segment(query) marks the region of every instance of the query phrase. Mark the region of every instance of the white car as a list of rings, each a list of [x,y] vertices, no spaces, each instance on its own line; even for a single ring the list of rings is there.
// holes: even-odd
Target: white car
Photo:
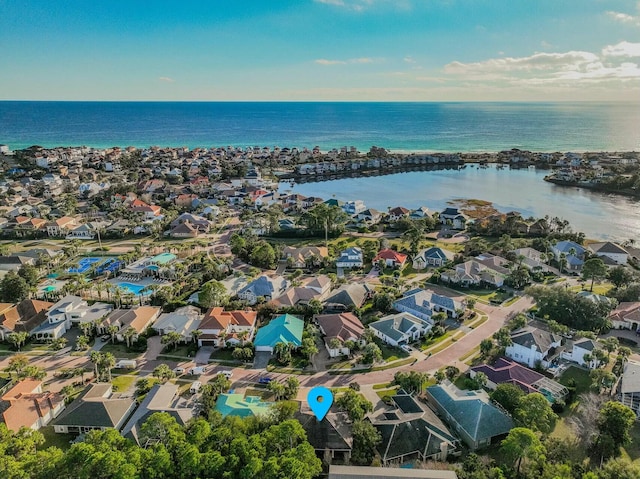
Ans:
[[[176,375],[180,375],[184,373],[185,372],[185,368],[181,367],[177,367],[173,369],[173,371]]]
[[[411,353],[413,349],[409,346],[405,344],[404,344],[400,346],[402,350],[408,353]]]
[[[224,370],[217,373],[223,375],[228,379],[230,379],[233,375],[233,371],[229,370]]]

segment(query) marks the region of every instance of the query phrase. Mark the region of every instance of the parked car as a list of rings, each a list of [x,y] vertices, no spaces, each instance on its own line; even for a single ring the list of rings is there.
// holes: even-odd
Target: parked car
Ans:
[[[202,386],[202,383],[199,381],[194,381],[190,387],[190,393],[193,394],[198,393]]]
[[[229,370],[224,370],[217,373],[226,376],[227,379],[230,379],[233,375],[233,371]]]
[[[411,353],[413,349],[409,346],[405,344],[401,345],[400,348],[404,351],[408,353]]]
[[[185,368],[181,367],[177,367],[173,369],[173,371],[176,375],[180,375],[184,373],[185,372]]]
[[[111,336],[107,334],[100,336],[100,340],[103,342],[106,342],[110,340],[111,338]]]
[[[268,384],[274,379],[268,376],[262,376],[264,377],[260,377],[258,381],[259,384]]]
[[[189,374],[194,375],[200,375],[205,373],[207,369],[207,367],[205,366],[197,366],[189,369]]]

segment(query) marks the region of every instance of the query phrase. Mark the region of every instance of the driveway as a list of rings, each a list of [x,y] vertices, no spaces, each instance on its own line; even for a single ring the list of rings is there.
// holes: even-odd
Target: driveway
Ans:
[[[197,352],[195,357],[195,361],[196,365],[207,365],[211,356],[215,349],[215,346],[202,346]]]
[[[262,351],[256,351],[255,353],[253,365],[252,369],[266,369],[268,363],[272,356],[272,352]]]

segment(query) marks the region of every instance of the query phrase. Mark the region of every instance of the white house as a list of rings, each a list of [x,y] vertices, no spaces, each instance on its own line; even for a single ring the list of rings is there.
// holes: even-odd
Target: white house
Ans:
[[[200,312],[199,308],[192,306],[184,306],[170,313],[166,313],[159,316],[156,322],[152,325],[152,329],[158,332],[158,334],[163,335],[173,332],[180,334],[182,338],[182,342],[186,343],[193,340],[193,332],[199,329],[203,315]]]
[[[528,326],[515,331],[511,335],[512,345],[508,346],[505,351],[505,356],[533,368],[539,364],[546,369],[556,357],[560,355],[561,337],[548,331],[533,327]]]
[[[59,338],[74,325],[82,323],[90,323],[104,319],[113,309],[112,304],[97,302],[92,305],[88,305],[88,303],[80,297],[72,295],[67,295],[54,304],[49,310],[47,314],[47,321],[42,324],[30,334],[37,340],[51,340]]]
[[[347,214],[352,215],[356,215],[366,210],[366,206],[362,200],[355,200],[353,201],[349,201],[345,202],[342,206],[343,211]]]
[[[424,321],[409,313],[403,312],[386,316],[368,325],[379,338],[384,342],[391,345],[396,346],[409,343],[418,339],[429,331],[432,325],[430,322]]]
[[[574,342],[571,351],[565,352],[562,355],[563,358],[576,363],[587,368],[592,369],[598,366],[598,361],[593,356],[593,352],[598,348],[596,342],[588,338],[584,338]],[[588,362],[584,360],[585,355],[588,355],[592,357]]]
[[[462,213],[456,208],[449,207],[442,211],[439,215],[439,219],[441,224],[450,226],[452,229],[459,230],[463,230],[466,226],[467,216]]]
[[[456,318],[459,311],[463,311],[466,307],[466,303],[455,300],[447,296],[440,295],[430,290],[423,290],[418,288],[405,293],[403,297],[395,301],[393,305],[394,309],[401,312],[408,312],[422,320],[431,322],[431,316],[437,312],[445,312],[448,317]]]
[[[430,248],[424,249],[417,254],[413,259],[413,268],[419,270],[426,268],[428,266],[440,267],[454,260],[454,254],[447,250],[437,247],[432,247]]]
[[[346,249],[341,252],[339,257],[336,262],[336,268],[356,268],[363,267],[363,254],[362,250],[358,247],[351,247]]]
[[[607,259],[616,264],[623,265],[627,263],[629,255],[628,251],[616,244],[611,242],[603,242],[599,243],[593,243],[588,245],[588,247],[593,253],[607,262]]]

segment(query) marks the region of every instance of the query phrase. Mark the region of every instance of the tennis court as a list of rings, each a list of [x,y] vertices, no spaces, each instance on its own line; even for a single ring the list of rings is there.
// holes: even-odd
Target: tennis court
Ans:
[[[94,264],[102,261],[102,258],[96,257],[87,257],[79,259],[77,267],[72,267],[68,269],[68,273],[76,273],[83,274],[87,272],[92,266]]]

